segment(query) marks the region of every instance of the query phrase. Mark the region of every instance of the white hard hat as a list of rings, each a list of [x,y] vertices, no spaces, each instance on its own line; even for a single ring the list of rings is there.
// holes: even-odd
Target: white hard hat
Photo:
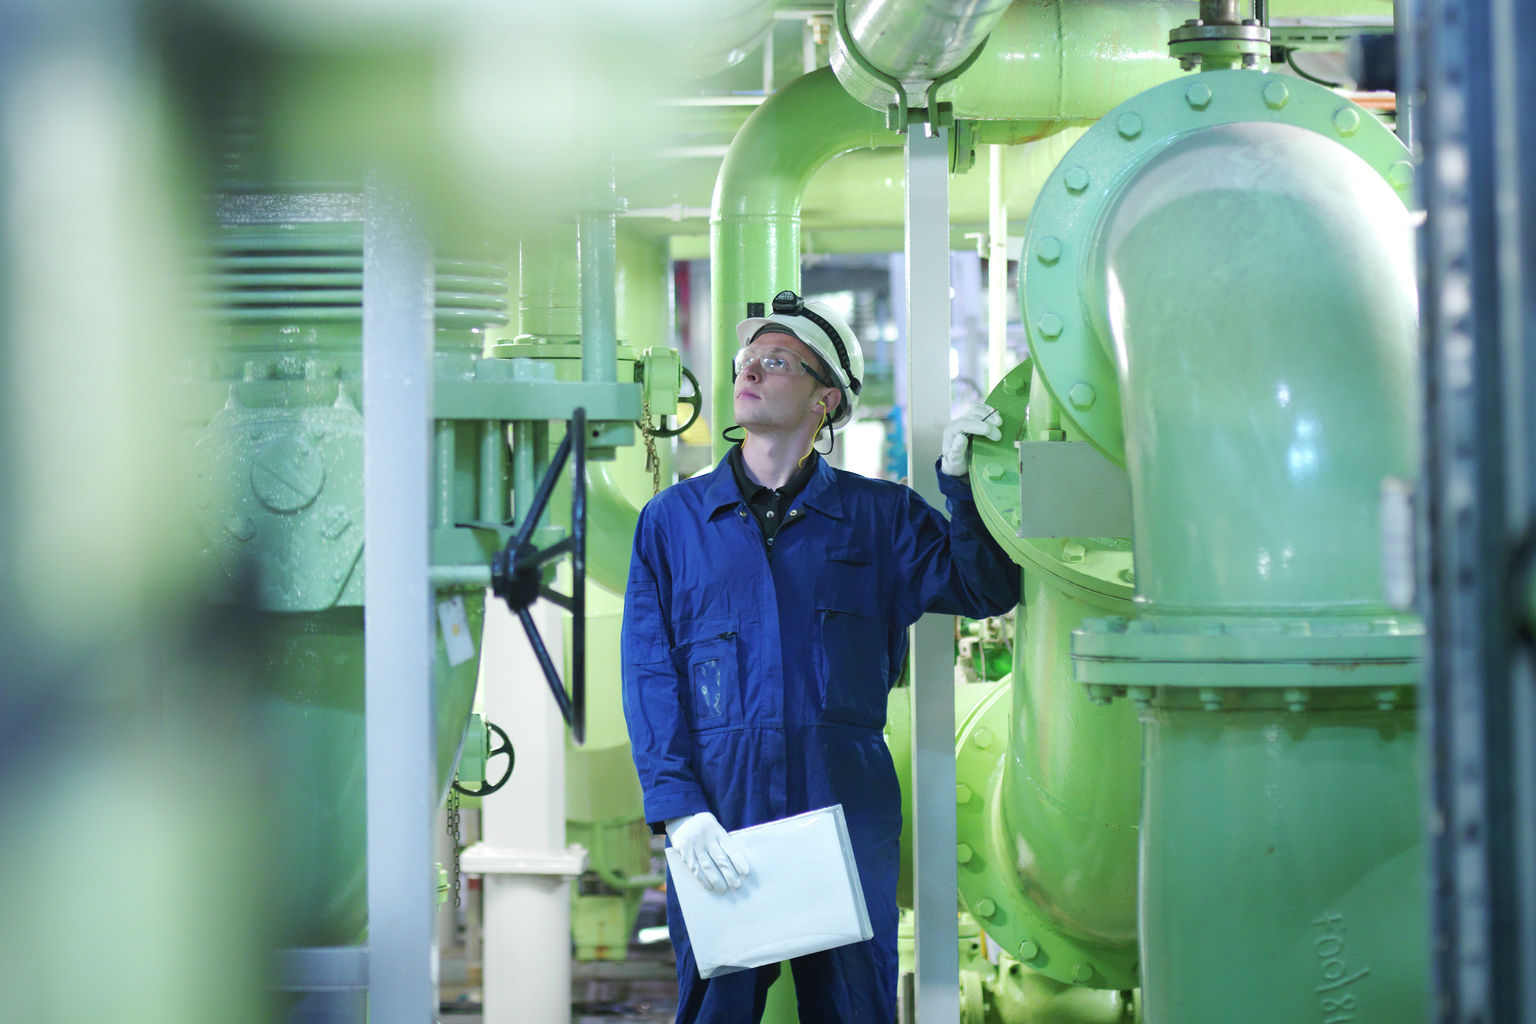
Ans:
[[[799,339],[817,353],[831,370],[842,393],[842,398],[832,422],[833,427],[847,422],[857,407],[862,386],[864,359],[859,341],[847,323],[828,304],[818,301],[805,301],[792,290],[784,290],[773,298],[771,315],[750,317],[738,323],[736,330],[740,344],[745,347],[768,326]]]

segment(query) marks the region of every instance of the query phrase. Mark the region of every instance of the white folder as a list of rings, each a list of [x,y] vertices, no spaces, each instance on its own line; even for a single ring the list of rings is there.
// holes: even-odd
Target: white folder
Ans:
[[[873,934],[841,804],[729,833],[741,847],[750,868],[739,889],[721,893],[703,888],[674,848],[666,849],[671,876],[701,978],[711,978],[869,939]]]

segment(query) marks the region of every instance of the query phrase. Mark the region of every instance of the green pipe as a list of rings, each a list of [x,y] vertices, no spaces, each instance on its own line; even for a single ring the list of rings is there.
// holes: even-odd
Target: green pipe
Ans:
[[[995,689],[965,717],[957,733],[957,838],[960,845],[960,886],[963,903],[1000,947],[1029,968],[1059,982],[1116,991],[1137,987],[1136,891],[1141,735],[1134,708],[1126,704],[1107,712],[1092,706],[1083,687],[1076,682],[1070,652],[1070,635],[1087,618],[1108,613],[1104,605],[1064,590],[1039,573],[1027,572],[1010,687]]]
[[[1180,0],[1129,2],[1125,0],[1055,0],[1049,3],[1013,3],[999,22],[972,66],[938,92],[941,100],[952,102],[956,118],[986,121],[1092,121],[1135,94],[1180,75],[1179,65],[1167,56],[1167,31],[1198,14],[1198,5]]]
[[[731,365],[737,343],[734,326],[747,315],[747,302],[769,303],[778,290],[800,288],[800,210],[805,187],[815,171],[836,156],[851,150],[902,145],[902,136],[885,129],[883,115],[851,99],[830,68],[822,68],[792,81],[765,100],[738,131],[721,166],[714,193],[711,219],[712,369],[710,408],[715,434],[714,457],[722,457],[730,444],[719,437],[720,431],[734,422]]]
[[[512,462],[513,498],[515,503],[514,524],[521,527],[531,507],[538,480],[536,461],[534,425],[528,421],[516,420],[512,426]]]
[[[1396,191],[1406,151],[1332,93],[1248,71],[1203,74],[1200,85],[1135,100],[1143,124],[1162,116],[1172,134],[1178,113],[1249,102],[1250,118],[1146,140],[1147,150],[1104,191],[1081,261],[1088,329],[1061,342],[1105,349],[1116,369],[1134,511],[1137,619],[1090,622],[1074,639],[1077,674],[1101,700],[1121,692],[1142,710],[1144,749],[1139,926],[1146,1019],[1153,1024],[1203,1024],[1249,1018],[1259,1006],[1268,1020],[1417,1019],[1427,1012],[1423,965],[1428,959],[1414,703],[1416,623],[1396,617],[1385,600],[1378,558],[1378,490],[1383,476],[1411,478],[1417,465],[1416,301],[1410,220]],[[1073,417],[1092,412],[1091,402],[1073,402]],[[1036,210],[1041,234],[1056,215]],[[1058,219],[1052,236],[1074,241]]]
[[[506,449],[505,426],[501,421],[489,420],[480,424],[480,480],[479,517],[481,521],[499,523],[504,521],[506,506]]]
[[[593,207],[582,212],[579,218],[579,243],[583,381],[609,383],[617,381],[617,335],[615,299],[616,231],[616,202],[614,177],[611,162],[600,178],[600,187],[590,196],[582,198]]]
[[[520,246],[520,340],[556,343],[574,342],[581,339],[581,305],[576,234],[568,225],[551,222],[536,222],[527,227]]]
[[[450,420],[438,420],[435,424],[435,441],[436,447],[434,463],[435,482],[434,497],[434,509],[437,528],[452,529],[455,522],[455,479],[456,431],[454,422]]]

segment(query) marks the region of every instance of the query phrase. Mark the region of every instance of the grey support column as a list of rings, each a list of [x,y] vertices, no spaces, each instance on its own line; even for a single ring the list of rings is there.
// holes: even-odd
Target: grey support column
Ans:
[[[371,175],[365,190],[363,346],[365,532],[367,815],[371,1024],[428,1024],[436,1019],[437,1001],[433,972],[435,889],[432,831],[435,781],[432,610],[429,583],[429,489],[432,443],[433,258],[431,248],[408,196]]]
[[[957,1024],[959,1017],[953,666],[953,622],[950,616],[927,615],[912,628],[912,784],[913,788],[916,1003],[916,1024]],[[944,508],[933,468],[939,456],[942,431],[949,421],[950,269],[947,144],[942,136],[928,138],[917,124],[906,135],[906,277],[909,440],[909,478],[913,487],[935,507]]]

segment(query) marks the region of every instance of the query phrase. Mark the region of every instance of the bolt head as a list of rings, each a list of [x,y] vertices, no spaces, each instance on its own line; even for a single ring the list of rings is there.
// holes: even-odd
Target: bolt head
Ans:
[[[1123,138],[1129,140],[1135,138],[1142,132],[1143,124],[1141,117],[1133,112],[1126,112],[1117,119],[1116,125],[1119,135]]]
[[[957,805],[963,805],[967,803],[971,800],[973,794],[969,787],[963,783],[956,784],[956,795]]]
[[[1285,106],[1289,98],[1289,90],[1285,83],[1278,80],[1271,80],[1264,87],[1262,91],[1262,97],[1265,103],[1269,108],[1278,110]]]
[[[1258,54],[1243,54],[1241,63],[1244,68],[1257,68],[1258,64]]]
[[[1066,541],[1063,546],[1063,557],[1065,561],[1072,563],[1078,563],[1084,560],[1086,553],[1086,549],[1082,544],[1075,541]]]
[[[1093,969],[1088,963],[1079,963],[1073,966],[1072,974],[1073,980],[1079,983],[1086,983],[1093,979]]]
[[[976,910],[979,916],[990,918],[994,916],[997,909],[994,901],[988,898],[982,898],[976,905]]]
[[[1046,312],[1037,321],[1037,330],[1043,339],[1052,340],[1060,336],[1064,328],[1064,322],[1060,316],[1052,312]]]
[[[1407,160],[1400,160],[1393,163],[1388,169],[1387,176],[1392,185],[1398,189],[1405,189],[1413,183],[1414,177],[1414,168],[1411,162]]]
[[[1351,136],[1358,130],[1360,123],[1360,115],[1353,106],[1340,108],[1335,114],[1333,119],[1336,130],[1342,135]]]
[[[1210,87],[1203,82],[1195,82],[1188,87],[1185,92],[1185,98],[1190,107],[1199,110],[1205,109],[1211,101],[1212,95]]]
[[[1024,962],[1034,961],[1040,954],[1041,950],[1037,943],[1032,940],[1026,939],[1019,944],[1019,959]]]
[[[1060,240],[1052,235],[1043,238],[1037,243],[1036,250],[1037,257],[1041,263],[1048,265],[1056,263],[1062,255],[1062,246]]]
[[[1005,470],[1002,466],[996,463],[988,463],[983,469],[983,477],[989,481],[994,482],[999,480],[1004,476]]]
[[[1091,407],[1096,399],[1096,393],[1092,386],[1085,382],[1079,382],[1071,388],[1068,397],[1074,408],[1080,410],[1085,410]]]
[[[1075,194],[1083,192],[1088,186],[1090,182],[1090,176],[1087,170],[1081,166],[1073,166],[1066,171],[1063,179],[1066,189]]]
[[[972,858],[973,852],[970,846],[964,843],[957,844],[957,862],[960,864],[967,864]]]
[[[985,749],[989,747],[994,739],[993,735],[989,729],[983,727],[976,730],[973,735],[972,740],[975,746],[980,749]]]

